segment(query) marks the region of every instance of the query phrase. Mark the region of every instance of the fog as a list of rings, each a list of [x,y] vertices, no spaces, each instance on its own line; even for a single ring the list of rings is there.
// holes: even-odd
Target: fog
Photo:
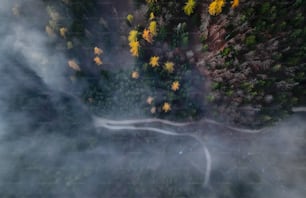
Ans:
[[[171,123],[162,120],[127,122],[114,122],[110,120],[97,124],[98,117],[90,112],[74,93],[77,88],[69,82],[69,72],[65,55],[52,47],[51,42],[44,30],[44,25],[47,18],[45,14],[45,5],[39,1],[29,0],[18,1],[0,0],[0,35],[2,39],[0,50],[0,197],[147,197],[172,197],[243,198],[248,197],[303,198],[306,192],[306,159],[305,155],[306,143],[306,118],[303,112],[288,117],[272,126],[253,133],[248,133],[205,121],[185,124]],[[12,8],[17,5],[24,8],[23,17],[16,18],[12,12]],[[135,118],[125,117],[128,121]],[[125,115],[118,115],[121,119]]]

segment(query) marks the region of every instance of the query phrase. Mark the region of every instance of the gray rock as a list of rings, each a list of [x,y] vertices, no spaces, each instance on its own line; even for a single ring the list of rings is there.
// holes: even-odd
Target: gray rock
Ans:
[[[174,56],[173,51],[170,51],[166,53],[166,57],[169,59],[172,59]]]
[[[196,63],[197,66],[205,66],[205,64],[206,64],[204,59],[201,60]]]
[[[202,44],[197,44],[194,49],[195,49],[196,52],[201,52],[202,50]]]
[[[188,59],[190,59],[194,56],[194,52],[191,50],[190,50],[186,52],[186,55]]]
[[[271,95],[266,95],[264,98],[265,102],[267,103],[271,103],[273,100],[273,96]]]
[[[195,58],[191,58],[190,60],[189,58],[189,62],[192,64],[196,63],[195,62]]]

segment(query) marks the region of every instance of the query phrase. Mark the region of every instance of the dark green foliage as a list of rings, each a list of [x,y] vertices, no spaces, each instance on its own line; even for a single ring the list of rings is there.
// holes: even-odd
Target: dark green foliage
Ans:
[[[256,36],[255,35],[251,35],[247,37],[246,38],[245,42],[247,46],[252,46],[256,44]]]

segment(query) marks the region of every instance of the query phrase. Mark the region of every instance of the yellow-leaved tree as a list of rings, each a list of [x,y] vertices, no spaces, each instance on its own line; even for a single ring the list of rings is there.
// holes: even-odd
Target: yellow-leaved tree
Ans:
[[[137,41],[137,39],[138,31],[136,30],[131,30],[129,33],[128,39],[130,41],[128,42]]]
[[[145,40],[150,43],[154,42],[153,41],[152,32],[151,34],[150,30],[146,29],[144,29],[142,36],[144,40]]]
[[[130,51],[132,55],[133,56],[138,57],[139,55],[139,49],[140,45],[138,41],[133,41],[129,43],[130,47]]]
[[[215,16],[221,13],[222,11],[222,9],[225,4],[225,0],[214,0],[209,6],[209,11],[208,9],[209,14]]]
[[[170,61],[166,61],[168,62],[164,63],[164,68],[167,72],[172,73],[173,73],[174,69],[174,63]]]
[[[151,32],[152,36],[156,36],[157,34],[157,22],[155,21],[151,21],[149,25],[149,31]]]
[[[195,0],[188,0],[185,4],[185,5],[183,9],[186,15],[190,16],[194,11],[194,9],[196,4]]]
[[[209,14],[215,16],[221,13],[222,12],[222,8],[223,8],[225,4],[225,0],[215,0],[211,2],[208,9]],[[239,0],[233,0],[232,3],[231,7],[234,8],[238,7],[239,4]]]
[[[233,0],[232,6],[230,7],[234,8],[238,7],[239,3],[239,0]]]
[[[137,38],[138,32],[137,30],[131,30],[129,33],[128,39],[129,41],[130,51],[132,55],[133,56],[138,57],[139,55],[139,50],[140,44]]]
[[[159,57],[157,56],[152,56],[150,59],[150,60],[149,64],[153,67],[158,67],[159,65]]]

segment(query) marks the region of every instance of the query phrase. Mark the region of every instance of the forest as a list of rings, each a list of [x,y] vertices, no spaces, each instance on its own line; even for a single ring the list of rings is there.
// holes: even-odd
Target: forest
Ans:
[[[126,0],[0,0],[0,35],[2,39],[0,53],[0,198],[34,198],[38,197],[89,198],[103,197],[122,198],[266,198],[303,198],[306,193],[305,149],[306,145],[306,0],[283,1],[271,0]]]
[[[94,112],[103,114],[114,110],[135,113],[132,109],[141,109],[145,116],[164,118],[175,120],[196,120],[206,116],[235,125],[256,128],[271,124],[291,114],[294,107],[305,105],[305,40],[306,36],[305,21],[305,5],[304,1],[249,1],[233,1],[217,0],[213,2],[189,0],[185,2],[165,1],[146,1],[136,0],[129,5],[129,10],[107,9],[107,3],[91,0],[57,1],[46,1],[49,20],[45,27],[46,32],[68,57],[67,64],[74,72],[71,77],[75,82],[88,81],[88,88],[83,91],[82,98]],[[111,59],[115,53],[124,54],[122,62]],[[109,97],[114,89],[117,97]]]

